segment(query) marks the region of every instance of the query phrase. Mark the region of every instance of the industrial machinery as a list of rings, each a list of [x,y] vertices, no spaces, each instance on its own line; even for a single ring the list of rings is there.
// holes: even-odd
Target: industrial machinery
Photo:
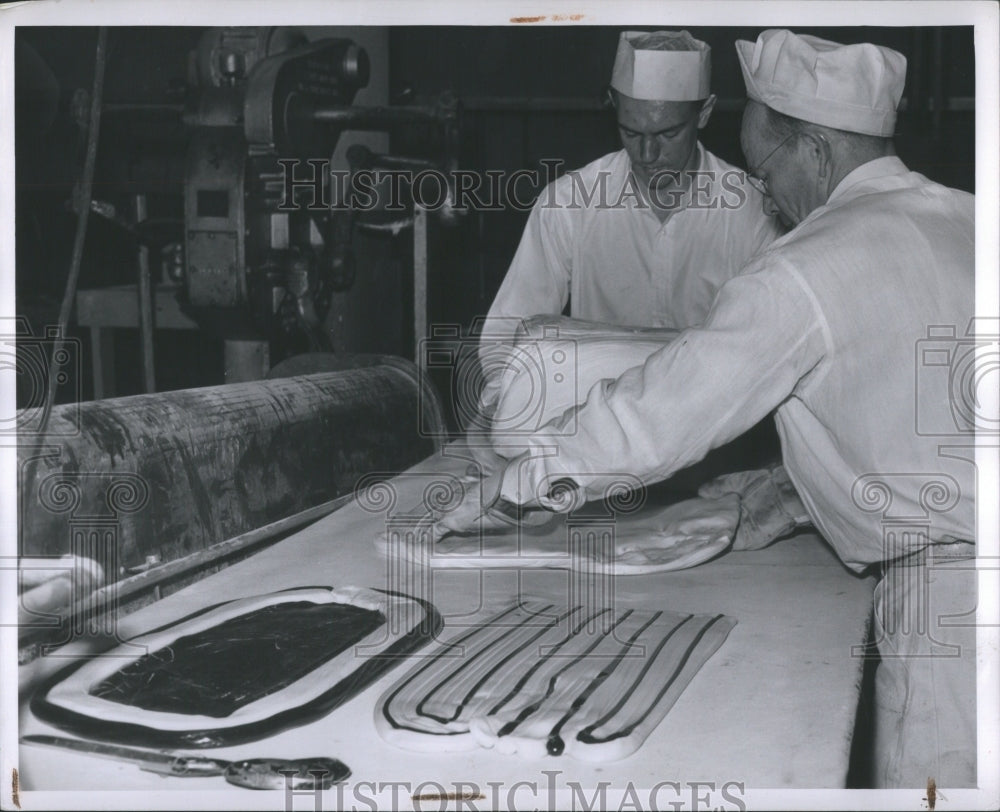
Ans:
[[[461,136],[461,106],[450,92],[426,104],[384,104],[386,89],[378,83],[374,106],[355,103],[374,75],[385,81],[387,54],[375,45],[375,74],[366,49],[347,36],[310,39],[303,30],[280,27],[206,28],[187,55],[186,78],[173,77],[151,102],[133,95],[128,101],[101,102],[101,83],[90,94],[78,88],[70,108],[78,131],[101,146],[93,194],[85,194],[78,180],[68,203],[81,221],[83,210],[113,225],[138,254],[138,298],[119,288],[81,290],[76,305],[79,322],[96,336],[108,328],[138,327],[142,338],[144,391],[154,392],[152,327],[188,329],[193,325],[224,342],[226,381],[260,379],[273,364],[301,352],[385,352],[407,355],[405,311],[410,296],[409,259],[396,262],[393,238],[404,232],[426,254],[426,208],[415,204],[412,184],[398,183],[398,175],[432,172],[443,181],[443,198],[429,215],[446,224],[457,223],[453,172]],[[419,342],[425,332],[426,256],[413,256],[413,334]],[[405,134],[410,155],[382,154],[393,133]],[[399,340],[373,341],[371,326],[376,315]],[[102,384],[95,364],[95,398],[113,392],[113,374]],[[96,259],[98,266],[119,267],[119,257]],[[91,250],[107,251],[111,241],[91,240]],[[92,339],[95,359],[104,350]],[[345,132],[352,132],[351,144],[342,143]],[[371,44],[371,34],[354,35]]]
[[[254,330],[273,340],[305,335],[309,345],[295,344],[297,350],[332,350],[321,327],[333,293],[351,288],[358,270],[352,237],[359,228],[400,230],[399,212],[388,219],[377,205],[363,212],[343,203],[357,170],[383,167],[423,169],[453,165],[459,137],[459,106],[452,96],[432,106],[356,107],[351,102],[369,80],[370,68],[367,52],[349,39],[326,39],[310,42],[296,29],[226,28],[206,31],[192,57],[191,71],[195,89],[187,101],[182,119],[192,130],[186,158],[184,192],[183,286],[186,303],[198,322],[231,323],[236,313],[248,314]],[[414,124],[429,125],[440,130],[439,153],[434,159],[376,155],[358,144],[346,154],[351,167],[334,181],[331,157],[345,130],[386,130]]]

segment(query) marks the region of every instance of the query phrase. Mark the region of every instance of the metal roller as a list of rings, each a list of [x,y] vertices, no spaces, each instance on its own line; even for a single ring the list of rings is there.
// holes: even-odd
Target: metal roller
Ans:
[[[396,357],[368,356],[361,367],[285,378],[58,406],[53,410],[44,443],[23,436],[19,445],[20,554],[37,556],[82,555],[100,562],[111,582],[154,556],[164,563],[348,493],[362,476],[383,472],[389,477],[435,452],[445,434],[438,394],[422,380],[414,364]]]

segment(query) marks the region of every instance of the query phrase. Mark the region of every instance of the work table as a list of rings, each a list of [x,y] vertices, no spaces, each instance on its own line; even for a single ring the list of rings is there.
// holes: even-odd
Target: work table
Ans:
[[[408,782],[411,789],[432,781],[452,792],[458,783],[475,784],[490,803],[490,782],[499,783],[501,805],[516,781],[537,782],[539,796],[515,799],[517,806],[545,804],[545,788],[552,785],[592,787],[599,781],[649,788],[665,781],[712,783],[715,793],[731,781],[754,788],[819,788],[844,787],[864,664],[856,649],[866,641],[874,581],[848,572],[821,538],[807,531],[760,551],[727,553],[697,567],[673,572],[613,579],[615,605],[732,615],[739,622],[639,750],[624,760],[596,765],[553,756],[533,761],[484,749],[441,755],[402,751],[380,740],[372,718],[378,697],[410,667],[406,661],[325,718],[253,743],[199,753],[225,759],[326,756],[342,759],[353,771],[340,796],[346,804],[361,782]],[[316,585],[400,588],[373,542],[385,527],[386,515],[356,501],[255,555],[120,619],[119,636],[126,638],[221,601],[298,586]],[[40,747],[22,746],[19,753],[21,790],[199,790],[212,793],[215,805],[259,804],[258,795],[225,784],[221,778],[161,778],[123,763]],[[428,596],[449,624],[484,607],[501,606],[518,594],[555,601],[568,595],[569,573],[561,570],[436,570],[423,573]],[[391,482],[399,505],[417,499],[432,477],[464,470],[465,461],[437,454]],[[49,655],[20,668],[21,733],[66,734],[35,719],[26,707],[33,687],[70,660]],[[74,643],[60,654],[80,652],[84,644]],[[328,809],[337,807],[336,789],[330,791]],[[410,805],[405,791],[396,805]],[[421,791],[434,794],[434,784]]]

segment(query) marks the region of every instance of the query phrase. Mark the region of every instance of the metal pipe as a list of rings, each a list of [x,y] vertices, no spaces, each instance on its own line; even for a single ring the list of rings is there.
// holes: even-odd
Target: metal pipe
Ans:
[[[410,106],[393,107],[317,107],[312,109],[309,114],[314,121],[356,130],[379,129],[393,125],[419,123],[436,123],[449,120],[453,115],[453,111],[430,107]]]
[[[498,97],[494,96],[474,97],[462,96],[463,109],[470,112],[501,112],[576,113],[585,113],[600,112],[608,109],[608,104],[598,97]]]
[[[414,204],[413,244],[414,328],[414,359],[420,362],[422,342],[427,338],[427,326],[428,304],[427,287],[428,257],[427,226],[428,214],[421,206]]]
[[[56,362],[61,353],[72,307],[75,300],[91,204],[99,136],[107,51],[107,27],[98,28],[93,85],[88,123],[86,151],[82,175],[79,187],[79,198],[81,204],[78,212],[69,272],[59,314],[59,329],[55,339],[48,371],[48,386],[46,392],[45,407],[37,434],[44,436],[54,404],[60,364]]]
[[[102,112],[106,114],[111,113],[125,113],[134,112],[138,113],[157,112],[166,112],[179,114],[184,111],[185,105],[181,103],[162,103],[112,102],[103,105]]]
[[[410,228],[414,225],[414,217],[405,217],[400,219],[388,222],[369,222],[360,221],[356,222],[356,228],[361,231],[373,233],[388,233],[395,237],[404,230]]]
[[[152,286],[149,257],[149,247],[141,241],[138,246],[138,316],[140,337],[142,349],[142,368],[145,393],[150,394],[156,392],[154,361],[153,334],[154,327],[153,322]],[[135,196],[135,221],[137,226],[147,219],[147,203],[145,195],[140,194]]]

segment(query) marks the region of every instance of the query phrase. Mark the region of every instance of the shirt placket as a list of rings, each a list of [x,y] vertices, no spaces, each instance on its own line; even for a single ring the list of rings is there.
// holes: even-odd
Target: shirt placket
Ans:
[[[676,254],[678,221],[684,212],[680,211],[668,218],[666,222],[660,224],[654,213],[649,213],[657,222],[657,228],[653,238],[653,250],[651,254],[651,272],[654,276],[652,282],[657,294],[657,310],[658,322],[668,321],[672,323],[677,321],[674,311],[674,279],[678,272]]]

